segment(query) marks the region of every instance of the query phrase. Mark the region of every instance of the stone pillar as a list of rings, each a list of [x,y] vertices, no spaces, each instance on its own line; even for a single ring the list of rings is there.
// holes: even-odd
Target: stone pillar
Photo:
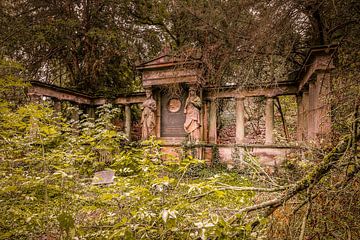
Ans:
[[[302,115],[303,113],[302,121],[303,119],[302,126],[303,126],[302,133],[302,140],[304,141],[308,139],[308,134],[309,110],[309,93],[307,92],[303,92],[302,97],[302,110],[303,108]]]
[[[330,73],[326,72],[322,72],[317,74],[316,86],[317,100],[317,108],[316,115],[317,129],[316,133],[318,134],[320,138],[326,139],[331,131],[331,106],[328,99],[331,89],[331,84]]]
[[[53,103],[54,111],[55,115],[59,115],[57,114],[60,113],[62,108],[61,103],[61,101],[55,98],[53,98]]]
[[[125,105],[125,133],[127,136],[130,141],[131,139],[131,112],[130,105]]]
[[[304,121],[304,107],[302,93],[300,93],[300,94],[296,96],[297,104],[297,141],[303,141]]]
[[[274,128],[274,99],[270,97],[269,96],[266,100],[265,119],[265,129],[266,127],[265,134],[265,144],[268,145],[274,144],[274,132],[273,134]]]
[[[209,117],[209,102],[206,101],[204,104],[202,111],[203,111],[203,138],[202,138],[204,142],[208,142],[209,140],[208,135],[209,137],[209,121],[208,123]]]
[[[161,136],[161,95],[159,90],[157,90],[154,95],[156,103],[156,121],[155,134],[157,138],[160,138]]]
[[[95,118],[95,107],[93,106],[87,106],[86,108],[86,112],[88,116],[88,118],[96,119]]]
[[[237,144],[239,144],[244,143],[245,137],[245,115],[244,102],[244,98],[239,98],[237,99],[236,100],[236,135],[235,139]]]
[[[308,140],[315,140],[316,136],[317,121],[316,116],[317,100],[316,87],[314,82],[310,82],[309,85],[309,98],[308,96],[309,102],[308,121]]]
[[[60,122],[60,118],[59,118],[61,115],[62,106],[61,101],[55,98],[51,99],[53,100],[53,107],[54,111],[53,115],[56,119],[59,123]]]
[[[29,96],[31,104],[32,103],[40,103],[42,98],[42,96],[33,94],[29,95]]]
[[[73,108],[71,112],[71,119],[74,121],[79,121],[79,106],[76,104],[72,104],[73,106]]]
[[[217,104],[215,99],[211,99],[209,113],[209,142],[212,143],[216,143],[217,141]]]
[[[79,135],[79,120],[80,116],[79,109],[80,111],[79,107],[80,106],[75,103],[71,103],[72,108],[71,111],[72,128],[72,130],[74,135]]]

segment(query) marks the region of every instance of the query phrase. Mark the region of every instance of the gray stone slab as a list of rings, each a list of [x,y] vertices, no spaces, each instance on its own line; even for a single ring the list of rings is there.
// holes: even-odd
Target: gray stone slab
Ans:
[[[105,170],[103,171],[95,172],[92,182],[93,185],[95,185],[110,184],[114,182],[115,172],[112,170]]]

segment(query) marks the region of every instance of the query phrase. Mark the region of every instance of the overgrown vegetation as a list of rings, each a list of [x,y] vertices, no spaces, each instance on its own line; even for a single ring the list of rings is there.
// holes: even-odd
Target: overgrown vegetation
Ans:
[[[112,112],[105,107],[99,111],[100,118],[93,122],[87,120],[77,123],[63,119],[59,113],[55,113],[47,106],[36,104],[29,104],[12,111],[2,108],[1,123],[1,199],[1,239],[23,239],[56,238],[71,239],[75,237],[89,239],[134,239],[205,238],[212,237],[231,238],[237,236],[246,236],[250,231],[246,225],[231,226],[225,221],[230,212],[248,203],[253,193],[246,192],[241,194],[231,191],[218,191],[198,200],[197,196],[202,193],[214,190],[220,183],[241,186],[249,186],[249,181],[234,173],[207,169],[202,162],[191,157],[174,161],[161,155],[158,144],[153,139],[138,146],[129,143],[122,134],[111,129],[110,119]],[[94,171],[112,169],[116,171],[116,178],[113,184],[104,186],[97,186],[90,184]],[[192,173],[195,165],[199,171]]]
[[[1,204],[0,239],[72,239],[76,237],[80,239],[160,239],[205,238],[212,237],[231,238],[250,234],[250,228],[244,224],[230,226],[226,220],[230,213],[242,206],[248,204],[253,194],[250,192],[238,193],[234,191],[225,191],[216,190],[220,183],[241,186],[249,186],[251,182],[235,173],[208,168],[202,162],[191,157],[180,159],[166,158],[160,152],[158,143],[153,139],[140,144],[130,143],[122,133],[115,130],[111,120],[117,111],[106,105],[98,110],[99,119],[85,119],[79,122],[64,118],[60,112],[56,112],[45,102],[38,104],[31,103],[12,109],[5,103],[11,103],[3,98],[1,109],[0,168],[1,175],[0,186]],[[117,172],[114,184],[101,186],[91,184],[94,171],[112,169]],[[16,79],[11,87],[18,88]],[[207,192],[212,192],[206,196],[199,196]]]
[[[84,1],[2,0],[0,7],[0,239],[207,239],[360,239],[359,188],[359,107],[360,103],[359,74],[359,2],[352,0],[334,1],[330,0],[214,1],[132,1]],[[337,43],[333,58],[336,68],[331,74],[332,88],[327,100],[332,104],[332,133],[328,142],[305,145],[301,155],[293,154],[277,172],[270,174],[259,166],[250,155],[244,159],[245,167],[229,171],[218,165],[218,150],[214,147],[213,155],[216,166],[212,168],[197,160],[186,156],[182,159],[165,158],[159,151],[159,143],[153,140],[146,143],[129,143],[123,134],[116,131],[110,121],[116,111],[108,106],[100,109],[98,120],[82,119],[79,123],[68,119],[69,112],[61,114],[53,111],[49,104],[28,104],[25,80],[39,80],[96,94],[114,95],[140,89],[133,67],[139,62],[158,55],[162,44],[169,44],[174,52],[185,58],[195,58],[201,62],[204,83],[211,85],[236,84],[241,88],[271,84],[284,80],[293,80],[291,72],[301,69],[308,47]],[[94,171],[114,169],[117,177],[111,186],[95,186],[91,184]],[[295,112],[290,103],[284,107],[283,112]]]
[[[290,240],[303,233],[307,221],[317,223],[317,228],[308,228],[307,232],[319,237],[350,236],[355,240],[358,235],[358,201],[356,193],[359,189],[357,156],[354,152],[360,135],[348,136],[319,163],[294,162],[276,175],[270,175],[249,155],[245,155],[239,167],[230,171],[218,164],[211,167],[191,157],[176,159],[161,154],[158,142],[152,139],[139,145],[128,142],[123,134],[114,130],[111,119],[116,112],[106,105],[99,110],[99,118],[95,121],[86,118],[80,122],[65,119],[45,104],[27,104],[13,110],[3,105],[1,117],[1,194],[1,239],[95,239],[266,239],[270,237],[282,239],[288,235]],[[113,169],[116,173],[114,184],[101,186],[91,184],[94,171]],[[335,212],[341,215],[341,225],[333,219]],[[303,220],[299,222],[294,216],[305,214]],[[345,198],[347,203],[346,208],[342,203]],[[287,174],[298,174],[289,178]],[[328,212],[329,206],[334,212]],[[262,209],[267,210],[261,215]]]

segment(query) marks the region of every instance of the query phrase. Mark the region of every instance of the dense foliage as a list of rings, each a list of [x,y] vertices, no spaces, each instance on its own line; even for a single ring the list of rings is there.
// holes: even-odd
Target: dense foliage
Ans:
[[[205,165],[189,156],[180,161],[169,158],[164,161],[160,153],[158,144],[154,141],[144,142],[145,146],[130,146],[124,136],[109,128],[107,118],[110,113],[107,107],[101,111],[102,117],[94,122],[82,121],[78,127],[80,133],[73,130],[74,123],[63,122],[60,116],[54,117],[54,112],[46,106],[30,104],[20,108],[14,112],[2,114],[1,128],[7,131],[2,134],[1,161],[1,239],[38,239],[42,237],[53,238],[61,237],[66,238],[109,239],[122,237],[130,239],[146,239],[200,237],[204,239],[211,236],[228,237],[246,235],[246,226],[230,227],[226,221],[227,212],[223,213],[221,209],[235,209],[249,202],[251,194],[217,191],[211,196],[197,200],[196,195],[213,190],[218,183],[243,185],[249,185],[248,181],[236,174],[224,171],[216,174],[211,170],[205,170]],[[92,185],[91,180],[95,170],[112,169],[116,171],[116,180],[112,185],[98,186]],[[108,161],[100,161],[100,152],[107,152]]]
[[[163,0],[155,1],[133,0],[118,1],[106,0],[47,1],[39,0],[2,0],[0,6],[0,239],[100,239],[104,238],[153,239],[235,239],[360,239],[359,198],[359,113],[360,97],[359,80],[360,2],[353,0],[334,1],[330,0],[275,0],[183,1]],[[320,145],[305,145],[302,154],[289,157],[284,167],[271,175],[263,169],[249,155],[236,171],[208,167],[185,152],[176,160],[159,152],[159,143],[154,140],[143,143],[129,143],[123,134],[114,130],[110,120],[117,110],[105,105],[99,112],[98,120],[84,119],[78,122],[66,118],[69,112],[59,113],[52,110],[51,103],[27,104],[25,80],[40,80],[100,95],[105,94],[113,95],[139,89],[139,82],[134,71],[136,63],[157,56],[162,45],[169,44],[174,52],[185,57],[194,57],[202,62],[204,81],[213,85],[236,84],[243,88],[253,84],[266,84],[286,80],[293,80],[291,72],[301,69],[309,46],[337,43],[333,57],[336,68],[331,74],[332,88],[327,100],[332,102],[333,130],[330,141]],[[112,169],[117,172],[113,185],[97,186],[91,184],[94,171]],[[295,112],[290,107],[283,112]],[[239,160],[235,153],[234,160]],[[217,161],[215,153],[213,162]]]
[[[114,130],[111,119],[117,110],[107,105],[98,110],[99,118],[95,120],[86,118],[79,122],[65,119],[61,113],[54,112],[47,104],[27,104],[12,110],[4,102],[0,109],[1,113],[0,126],[1,131],[0,140],[1,204],[0,239],[72,239],[76,237],[80,239],[155,239],[214,238],[218,237],[231,239],[236,236],[245,236],[250,234],[250,226],[243,224],[232,226],[227,222],[227,218],[234,214],[234,210],[249,203],[253,193],[217,190],[221,183],[241,186],[250,186],[249,181],[235,173],[226,171],[226,169],[208,168],[201,162],[184,153],[181,160],[161,155],[158,142],[153,139],[140,144],[129,143],[123,134]],[[112,185],[92,185],[93,172],[112,168],[116,173],[116,179]]]
[[[29,0],[14,1],[4,0],[0,2],[0,54],[17,60],[23,64],[28,78],[76,88],[94,94],[116,94],[136,89],[139,83],[135,78],[135,65],[158,55],[162,46],[170,45],[174,53],[189,57],[194,57],[202,62],[204,81],[213,84],[237,83],[244,87],[250,84],[261,84],[286,80],[291,72],[300,69],[308,48],[317,45],[337,43],[341,50],[348,48],[355,49],[359,22],[359,2],[352,0],[333,1],[312,0],[300,1],[296,0],[286,1],[282,0],[262,1],[237,0],[223,1],[179,1],[165,0],[155,1],[133,0],[120,1],[98,0],[57,1]]]

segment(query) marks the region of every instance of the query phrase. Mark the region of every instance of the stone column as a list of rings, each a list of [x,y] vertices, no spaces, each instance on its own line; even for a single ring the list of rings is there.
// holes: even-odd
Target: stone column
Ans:
[[[304,107],[302,93],[300,93],[300,94],[296,96],[297,104],[297,141],[303,141],[304,139],[303,140],[304,120]]]
[[[156,103],[156,122],[155,133],[157,138],[160,138],[161,136],[161,95],[159,90],[156,90],[154,94],[155,99]]]
[[[319,72],[317,75],[316,86],[317,92],[316,90],[317,96],[317,108],[316,115],[317,129],[316,133],[318,134],[320,138],[326,139],[331,131],[331,106],[329,102],[329,96],[331,89],[331,84],[330,73],[326,72]]]
[[[309,102],[308,121],[308,140],[315,140],[316,136],[317,121],[316,116],[317,101],[316,86],[314,82],[310,82],[309,85],[309,98],[308,96]]]
[[[53,102],[53,107],[54,111],[53,115],[56,119],[59,123],[60,122],[60,118],[59,118],[61,115],[62,106],[61,101],[55,98],[52,98]]]
[[[265,134],[265,144],[268,145],[274,144],[274,132],[273,134],[274,128],[274,100],[272,97],[268,97],[266,100],[265,119],[265,129],[266,127]]]
[[[30,101],[30,102],[35,103],[40,103],[42,98],[42,95],[38,95],[33,94],[29,95]]]
[[[209,113],[209,142],[212,143],[216,143],[217,141],[217,104],[215,99],[211,99]]]
[[[80,109],[79,105],[75,103],[71,103],[72,108],[71,111],[72,128],[74,136],[75,135],[79,135],[79,123],[80,115],[79,111]]]
[[[61,101],[56,98],[52,98],[53,103],[54,115],[53,113],[54,117],[59,118],[57,117],[61,116],[61,114],[62,106]]]
[[[79,121],[79,107],[78,105],[73,103],[73,105],[72,103],[73,108],[71,112],[71,119],[74,121]]]
[[[55,113],[57,113],[61,112],[61,101],[57,99],[53,98],[54,108]]]
[[[245,115],[244,102],[244,98],[237,98],[236,101],[236,135],[235,139],[237,144],[245,143],[244,142],[245,138]]]
[[[130,141],[131,139],[131,112],[130,105],[125,105],[125,133],[127,136]]]
[[[303,92],[302,97],[302,103],[303,113],[302,111],[303,116],[302,119],[303,121],[302,126],[303,124],[302,134],[302,138],[304,141],[308,139],[308,125],[309,119],[308,121],[309,114],[308,116],[309,110],[309,93],[307,92]]]
[[[209,121],[208,123],[209,117],[209,102],[205,101],[207,102],[204,102],[204,105],[202,110],[203,112],[203,138],[202,138],[204,142],[208,142],[209,138],[208,140]]]
[[[86,112],[88,116],[88,118],[95,119],[95,107],[93,106],[87,106],[86,108]]]

